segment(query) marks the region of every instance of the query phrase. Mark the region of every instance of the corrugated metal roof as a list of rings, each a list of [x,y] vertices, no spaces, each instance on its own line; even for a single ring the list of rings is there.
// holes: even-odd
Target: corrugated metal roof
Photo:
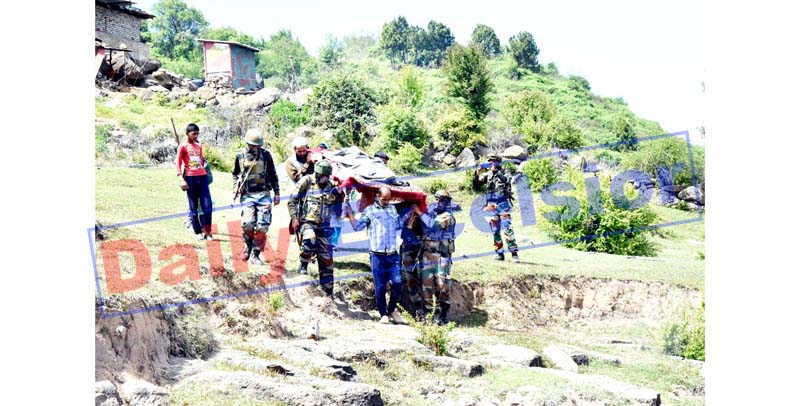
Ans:
[[[203,42],[220,43],[228,44],[237,46],[254,51],[254,52],[258,52],[261,51],[257,48],[247,45],[232,41],[215,40],[211,39],[202,39],[198,38],[197,41]]]

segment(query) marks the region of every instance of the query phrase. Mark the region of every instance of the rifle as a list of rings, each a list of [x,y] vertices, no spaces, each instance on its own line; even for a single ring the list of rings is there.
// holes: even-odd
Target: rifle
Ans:
[[[178,145],[180,145],[180,139],[176,130],[176,129],[173,118],[170,118],[171,123],[177,146]]]
[[[257,165],[255,162],[253,164],[242,177],[240,177],[235,188],[233,198],[233,204],[235,204],[237,199],[241,194],[246,181],[252,171]]]

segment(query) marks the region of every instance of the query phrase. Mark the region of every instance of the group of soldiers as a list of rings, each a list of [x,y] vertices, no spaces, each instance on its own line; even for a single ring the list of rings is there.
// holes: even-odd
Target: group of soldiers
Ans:
[[[422,210],[417,205],[401,204],[402,224],[398,225],[402,242],[399,255],[405,287],[413,304],[415,317],[424,318],[431,313],[438,324],[446,324],[449,320],[452,256],[455,250],[455,211],[460,210],[445,189],[435,192],[435,203]],[[349,202],[345,202],[345,194],[333,179],[331,163],[324,158],[312,163],[306,140],[298,137],[293,144],[294,154],[285,162],[287,175],[296,186],[287,204],[290,217],[290,233],[296,236],[300,251],[299,274],[308,274],[308,264],[314,261],[318,264],[319,284],[327,296],[333,299],[334,269],[331,220],[343,214],[352,217]],[[246,147],[237,153],[232,171],[235,194],[242,206],[242,228],[245,247],[239,259],[256,264],[263,264],[260,254],[264,251],[267,231],[272,221],[272,207],[280,204],[279,181],[271,154],[263,148],[264,140],[260,130],[252,129],[245,134]],[[474,183],[487,186],[487,210],[490,225],[494,234],[494,247],[499,261],[504,259],[502,235],[514,260],[518,261],[517,247],[510,217],[512,198],[510,176],[503,170],[500,158],[494,155],[489,157],[489,165],[476,168]]]

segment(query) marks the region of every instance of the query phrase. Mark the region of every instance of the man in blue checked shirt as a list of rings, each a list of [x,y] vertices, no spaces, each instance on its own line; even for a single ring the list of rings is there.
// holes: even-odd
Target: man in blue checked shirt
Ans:
[[[387,324],[391,321],[397,324],[406,324],[397,308],[402,288],[402,281],[400,257],[397,251],[397,239],[401,228],[411,213],[401,218],[398,214],[396,208],[390,204],[391,196],[391,190],[384,185],[379,191],[378,198],[375,203],[367,207],[357,221],[347,205],[345,206],[346,214],[356,232],[367,228],[370,248],[370,263],[373,274],[377,308],[381,316],[380,323]],[[390,299],[387,308],[386,297],[386,286],[387,282],[391,285]]]

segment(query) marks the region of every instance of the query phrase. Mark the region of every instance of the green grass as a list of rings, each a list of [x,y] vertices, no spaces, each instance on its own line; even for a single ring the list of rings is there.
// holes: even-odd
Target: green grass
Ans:
[[[286,405],[286,403],[271,399],[257,399],[249,396],[243,392],[239,391],[232,392],[216,390],[212,387],[196,384],[183,384],[171,390],[169,394],[169,405],[174,406],[281,406]]]
[[[173,118],[179,135],[184,136],[183,130],[187,124],[193,122],[201,126],[218,124],[212,120],[209,110],[205,108],[198,108],[194,110],[187,110],[172,104],[162,106],[154,102],[144,101],[132,94],[118,93],[108,97],[95,99],[95,115],[96,119],[108,121],[115,121],[121,125],[127,123],[135,125],[140,129],[145,128],[151,125],[165,126],[172,130],[170,118]]]

